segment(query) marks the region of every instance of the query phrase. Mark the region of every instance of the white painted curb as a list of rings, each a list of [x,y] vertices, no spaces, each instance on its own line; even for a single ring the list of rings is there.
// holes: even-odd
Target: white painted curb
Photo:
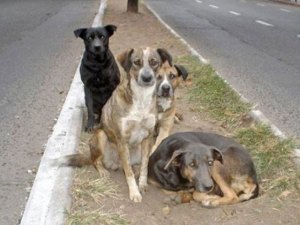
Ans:
[[[79,64],[64,104],[52,134],[47,143],[45,151],[40,163],[39,168],[28,199],[20,225],[63,225],[66,214],[64,213],[71,208],[71,199],[69,192],[72,181],[73,168],[67,167],[59,167],[53,163],[54,160],[64,155],[72,154],[76,153],[82,125],[84,104],[84,92],[79,70],[81,64]],[[102,0],[99,9],[92,26],[100,26],[102,22],[107,0]]]

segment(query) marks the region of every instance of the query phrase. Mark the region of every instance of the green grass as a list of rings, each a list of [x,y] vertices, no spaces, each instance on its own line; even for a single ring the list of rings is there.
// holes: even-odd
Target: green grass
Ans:
[[[109,197],[111,199],[120,199],[122,198],[121,194],[117,191],[118,187],[115,183],[108,178],[105,177],[101,178],[94,178],[92,174],[88,173],[88,169],[77,169],[74,179],[74,183],[72,188],[72,192],[73,202],[71,211],[67,213],[67,217],[65,225],[96,225],[100,224],[107,225],[126,225],[130,223],[119,213],[117,211],[113,212],[107,212],[103,210],[104,200],[105,197]]]
[[[192,56],[184,56],[176,59],[176,63],[183,65],[188,69],[192,82],[192,86],[188,91],[190,101],[195,109],[207,115],[212,119],[220,122],[222,127],[226,128],[226,131],[231,133],[234,138],[248,149],[254,160],[262,189],[271,194],[278,194],[288,190],[296,190],[298,179],[296,169],[291,157],[291,152],[295,147],[295,143],[290,139],[283,140],[275,136],[267,126],[255,123],[249,119],[248,113],[251,109],[251,105],[241,101],[240,97],[223,79],[218,76],[210,65],[201,64],[197,58]],[[248,122],[244,123],[247,117]]]
[[[102,225],[128,225],[130,224],[123,216],[116,213],[105,213],[100,210],[96,210],[94,211],[90,211],[82,212],[78,211],[68,215],[68,219],[66,223],[64,224],[69,225],[97,225],[101,224]]]
[[[286,139],[282,140],[272,134],[270,128],[264,125],[257,124],[248,128],[239,129],[236,133],[235,137],[241,144],[245,145],[250,152],[254,159],[257,171],[261,181],[261,187],[266,191],[273,191],[277,194],[282,192],[286,190],[291,190],[295,189],[298,180],[295,166],[291,158],[291,150],[295,148],[295,144],[292,139]]]
[[[193,85],[189,92],[190,100],[196,103],[198,110],[202,112],[209,113],[210,117],[216,120],[221,122],[223,127],[230,129],[237,127],[242,120],[250,109],[250,104],[245,103],[241,101],[240,96],[221,78],[216,74],[213,68],[209,65],[199,64],[197,57],[187,56],[177,58],[176,63],[186,66],[188,69],[190,77],[192,77]]]

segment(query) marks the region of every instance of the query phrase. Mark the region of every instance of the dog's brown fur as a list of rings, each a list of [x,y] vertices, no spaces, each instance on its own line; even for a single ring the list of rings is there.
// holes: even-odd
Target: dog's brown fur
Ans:
[[[101,129],[95,132],[89,142],[91,155],[89,159],[80,155],[69,157],[67,165],[79,165],[92,163],[98,171],[101,176],[108,175],[107,169],[119,169],[120,163],[124,171],[129,189],[130,199],[136,202],[141,202],[142,197],[140,192],[144,192],[147,187],[148,163],[155,125],[157,121],[156,96],[155,90],[157,73],[164,61],[168,60],[170,56],[166,50],[146,48],[147,49],[131,49],[120,54],[117,59],[126,72],[121,74],[121,82],[108,101],[103,108],[101,120]],[[132,164],[138,164],[141,163],[139,179],[139,185],[137,185],[132,168]]]
[[[154,146],[152,147],[151,154],[154,152],[163,139],[165,139],[169,135],[174,123],[176,112],[176,108],[175,97],[174,93],[177,87],[179,86],[181,79],[186,80],[188,74],[184,67],[177,65],[172,65],[172,62],[166,61],[159,70],[157,80],[158,78],[157,91],[157,103],[158,117],[158,121],[156,129],[157,135]],[[160,86],[159,85],[165,81],[170,87],[171,95],[163,96],[159,94],[159,90]]]

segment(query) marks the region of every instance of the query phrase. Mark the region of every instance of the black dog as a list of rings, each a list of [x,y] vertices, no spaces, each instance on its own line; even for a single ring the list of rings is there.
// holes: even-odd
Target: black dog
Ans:
[[[150,157],[148,166],[149,178],[165,190],[175,191],[188,190],[194,187],[193,199],[200,202],[205,206],[217,206],[221,204],[229,204],[247,200],[253,198],[257,197],[259,190],[255,168],[252,159],[243,146],[237,143],[232,139],[217,134],[197,132],[184,132],[171,135],[162,142]]]
[[[94,113],[99,115],[97,116],[100,123],[102,108],[110,97],[120,81],[120,73],[114,57],[109,48],[109,39],[113,34],[117,27],[113,25],[107,25],[103,27],[91,28],[82,28],[74,31],[75,36],[84,39],[85,49],[80,68],[81,78],[84,85],[85,101],[88,112],[88,120],[85,131],[92,132],[95,121]]]

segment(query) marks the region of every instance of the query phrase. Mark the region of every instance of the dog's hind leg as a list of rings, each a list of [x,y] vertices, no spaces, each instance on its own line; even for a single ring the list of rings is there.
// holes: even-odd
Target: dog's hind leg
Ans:
[[[151,139],[148,137],[143,140],[141,145],[142,151],[142,158],[140,171],[139,182],[139,188],[142,193],[144,193],[147,189],[148,185],[147,183],[148,169],[148,165],[150,153],[150,147]]]
[[[140,202],[142,201],[142,197],[139,191],[135,178],[132,168],[130,164],[130,158],[128,144],[127,146],[126,142],[118,141],[117,146],[122,165],[125,175],[129,190],[129,193],[130,199],[134,201],[135,202]]]
[[[107,137],[103,130],[99,130],[92,136],[89,142],[91,157],[93,164],[96,169],[101,177],[108,176],[110,175],[108,171],[104,168],[103,163],[103,158],[104,156],[103,151],[105,151],[105,146],[107,141]]]

